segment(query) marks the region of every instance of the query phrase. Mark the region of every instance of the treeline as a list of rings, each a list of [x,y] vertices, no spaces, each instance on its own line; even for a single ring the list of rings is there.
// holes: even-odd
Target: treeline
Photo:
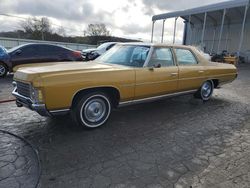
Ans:
[[[62,36],[56,33],[44,33],[45,37],[45,39],[43,40],[50,41],[62,42],[77,43],[84,44],[97,45],[104,42],[141,42],[138,40],[133,40],[124,38],[109,36],[85,36],[81,37],[81,36],[74,37],[66,36]],[[4,32],[0,32],[0,37],[17,38],[24,39],[41,40],[41,37],[35,37],[32,35],[21,30],[16,30],[18,31]]]
[[[97,45],[104,42],[138,42],[138,40],[134,40],[123,38],[122,38],[111,36],[111,32],[108,30],[104,24],[89,24],[87,28],[83,32],[83,36],[67,36],[63,27],[62,27],[57,30],[56,31],[52,29],[51,23],[49,19],[45,17],[38,19],[34,17],[27,19],[27,21],[22,23],[21,25],[22,29],[14,31],[4,32],[0,32],[0,37],[17,38],[24,39],[41,40],[61,42],[78,43],[84,44]]]

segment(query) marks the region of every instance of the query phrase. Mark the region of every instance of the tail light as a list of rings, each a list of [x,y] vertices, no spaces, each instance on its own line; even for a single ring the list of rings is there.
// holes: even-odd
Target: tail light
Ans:
[[[73,54],[74,57],[77,57],[82,58],[81,52],[79,51],[74,51]]]

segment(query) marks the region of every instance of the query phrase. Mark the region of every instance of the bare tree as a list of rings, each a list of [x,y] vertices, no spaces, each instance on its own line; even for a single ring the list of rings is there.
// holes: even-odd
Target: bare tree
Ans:
[[[63,26],[62,26],[58,28],[56,33],[59,35],[64,36],[62,37],[66,37],[66,32]]]
[[[31,34],[34,39],[38,39],[42,38],[43,41],[45,38],[45,34],[48,33],[52,33],[51,24],[48,18],[47,17],[43,17],[40,19],[38,19],[34,17],[31,17],[27,19],[27,21],[22,23],[21,25],[25,32]]]
[[[110,36],[110,31],[106,28],[105,24],[89,24],[86,30],[84,30],[84,36]]]

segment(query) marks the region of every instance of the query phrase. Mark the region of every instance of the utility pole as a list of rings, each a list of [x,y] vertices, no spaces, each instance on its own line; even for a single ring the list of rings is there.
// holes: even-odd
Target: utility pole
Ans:
[[[41,20],[41,30],[42,40],[44,40],[44,23],[42,18]]]

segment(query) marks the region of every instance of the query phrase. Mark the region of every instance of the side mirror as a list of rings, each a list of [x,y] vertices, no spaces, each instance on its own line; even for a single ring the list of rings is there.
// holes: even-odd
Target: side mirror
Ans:
[[[16,55],[20,55],[22,52],[20,49],[16,51],[15,54]]]

